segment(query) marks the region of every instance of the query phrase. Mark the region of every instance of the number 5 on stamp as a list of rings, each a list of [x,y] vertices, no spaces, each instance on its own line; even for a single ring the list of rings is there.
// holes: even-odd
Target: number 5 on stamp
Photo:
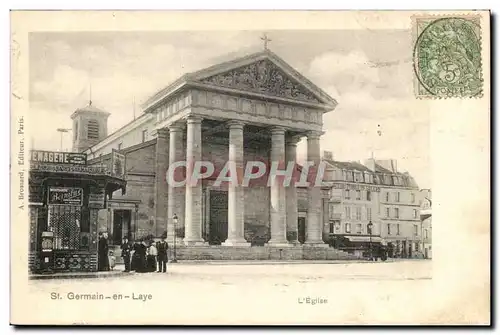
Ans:
[[[481,41],[480,20],[479,16],[469,15],[470,16],[445,17],[437,16],[413,17],[413,27],[414,49],[413,54],[415,93],[418,98],[469,98],[482,96],[483,87],[481,51]]]

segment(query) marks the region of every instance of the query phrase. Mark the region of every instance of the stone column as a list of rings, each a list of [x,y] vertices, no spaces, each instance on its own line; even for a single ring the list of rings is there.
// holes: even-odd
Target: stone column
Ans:
[[[278,177],[272,185],[270,190],[271,200],[270,208],[271,214],[271,238],[268,243],[272,246],[289,246],[286,237],[286,214],[285,210],[286,204],[285,188],[284,188],[282,178]],[[271,130],[271,163],[280,164],[280,170],[285,170],[285,129],[278,127],[276,127]]]
[[[287,232],[294,233],[294,239],[287,242],[294,244],[298,244],[298,213],[297,190],[295,184],[295,175],[294,175],[288,187],[286,187],[286,224]],[[297,144],[301,137],[295,136],[291,136],[286,139],[285,156],[287,165],[292,162],[296,165],[296,152]]]
[[[168,131],[163,128],[157,130],[156,134],[157,138],[155,157],[155,185],[154,189],[155,193],[155,225],[152,233],[157,237],[159,237],[167,231],[167,228],[168,186],[165,178],[168,167],[169,146],[168,141]]]
[[[184,220],[183,209],[185,201],[185,187],[175,187],[168,183],[168,194],[167,235],[167,241],[171,243],[174,241],[175,231],[175,226],[173,220],[174,213],[179,218],[177,229],[181,227],[185,222]],[[182,143],[183,139],[183,129],[182,125],[177,123],[169,125],[169,164],[171,165],[176,162],[185,160],[185,157]],[[181,181],[184,179],[183,168],[177,168],[173,176],[175,181]]]
[[[244,123],[237,121],[228,121],[229,129],[229,162],[234,163],[237,171],[237,184],[230,182],[228,186],[228,239],[222,244],[229,246],[250,246],[250,243],[247,242],[244,237],[244,190],[241,184],[242,182],[244,170],[244,161],[243,131]]]
[[[307,136],[307,161],[315,164],[309,168],[309,175],[308,204],[308,209],[306,227],[307,238],[305,243],[312,246],[329,246],[322,241],[322,228],[323,224],[322,213],[322,206],[321,185],[315,185],[316,176],[321,159],[320,152],[320,137],[321,133],[317,132],[310,132]]]
[[[201,127],[202,119],[194,116],[189,116],[187,119],[187,139],[186,162],[186,181],[185,208],[185,233],[184,244],[188,245],[205,245],[204,241],[202,237],[202,183],[199,179],[195,184],[190,180],[193,173],[194,162],[201,161],[202,157],[202,150]]]

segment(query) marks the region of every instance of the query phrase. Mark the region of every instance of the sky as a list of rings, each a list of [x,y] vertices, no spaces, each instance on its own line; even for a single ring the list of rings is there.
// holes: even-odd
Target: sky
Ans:
[[[36,149],[60,150],[60,134],[56,128],[72,128],[70,116],[75,110],[88,104],[90,93],[94,106],[111,113],[108,123],[108,134],[129,122],[141,112],[140,103],[185,73],[196,71],[215,64],[262,50],[261,31],[223,31],[155,32],[139,31],[135,32],[108,32],[30,33],[30,108],[29,121],[33,126],[44,122],[44,127],[31,126],[32,142]],[[269,49],[338,101],[337,109],[324,115],[324,134],[321,141],[321,150],[333,151],[334,159],[342,161],[362,161],[373,156],[377,159],[396,159],[399,171],[410,171],[421,188],[431,188],[429,153],[429,114],[427,110],[418,110],[414,103],[411,32],[406,30],[367,30],[269,31]],[[63,149],[71,150],[71,132],[63,135]],[[304,139],[298,146],[298,159],[305,158],[306,144]]]

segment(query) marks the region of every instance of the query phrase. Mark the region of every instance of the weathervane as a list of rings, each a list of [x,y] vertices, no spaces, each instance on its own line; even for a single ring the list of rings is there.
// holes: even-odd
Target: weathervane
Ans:
[[[263,37],[261,37],[261,40],[264,41],[264,50],[268,50],[268,43],[272,41],[271,38],[270,40],[265,32],[263,35]]]

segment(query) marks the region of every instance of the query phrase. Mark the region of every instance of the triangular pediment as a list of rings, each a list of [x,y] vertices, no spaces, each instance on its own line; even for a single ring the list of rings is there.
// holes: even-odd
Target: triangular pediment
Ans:
[[[273,97],[311,104],[326,111],[332,111],[338,103],[331,97],[271,51],[260,52],[209,67],[183,76],[148,99],[143,106],[146,109],[151,108],[160,101],[185,85],[199,85],[220,89],[235,90],[243,93],[254,94],[265,97]]]
[[[304,84],[301,79],[305,78],[288,66],[284,67],[279,65],[269,57],[261,58],[245,65],[233,64],[233,67],[228,69],[227,63],[219,68],[212,68],[209,75],[197,79],[196,81],[200,83],[266,95],[302,101],[317,104],[322,104],[336,102],[328,96],[326,99],[320,94],[326,95],[308,81]],[[294,71],[292,74],[290,70]]]

